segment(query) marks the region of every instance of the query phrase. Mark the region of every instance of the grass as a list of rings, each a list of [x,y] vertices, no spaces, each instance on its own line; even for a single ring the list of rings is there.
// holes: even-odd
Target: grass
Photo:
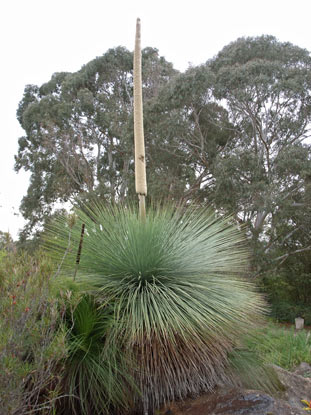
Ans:
[[[280,326],[274,323],[269,323],[267,326],[261,329],[256,332],[257,341],[254,341],[254,339],[248,338],[247,343],[249,349],[257,352],[266,364],[274,364],[290,371],[302,362],[305,362],[311,364],[311,332],[307,330],[295,331],[295,328],[288,328]]]

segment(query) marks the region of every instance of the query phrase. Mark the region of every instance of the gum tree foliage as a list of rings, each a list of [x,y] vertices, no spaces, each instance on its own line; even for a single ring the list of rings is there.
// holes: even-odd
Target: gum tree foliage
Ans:
[[[310,141],[308,141],[311,116],[311,60],[309,52],[289,43],[281,43],[271,36],[263,36],[256,38],[239,39],[225,47],[208,65],[215,75],[214,95],[218,100],[222,100],[228,109],[231,121],[238,131],[234,147],[227,150],[215,160],[214,176],[216,181],[215,192],[215,201],[218,206],[237,213],[240,221],[247,224],[255,244],[260,240],[265,242],[263,252],[268,253],[273,247],[293,243],[287,254],[291,254],[300,249],[310,249],[310,235],[305,234],[306,226],[310,221],[310,210],[308,185],[311,172]]]
[[[132,53],[121,47],[107,51],[104,55],[93,60],[74,73],[57,73],[52,76],[51,80],[40,87],[33,85],[26,86],[23,98],[18,107],[17,116],[22,127],[25,131],[25,135],[19,139],[19,147],[15,166],[16,170],[24,169],[31,172],[30,184],[27,193],[22,202],[21,209],[24,217],[29,220],[26,232],[50,214],[54,203],[67,201],[78,195],[85,198],[94,195],[109,201],[122,201],[133,191],[132,176],[133,165],[132,70],[133,60]],[[157,49],[145,48],[142,53],[143,61],[143,77],[144,99],[147,101],[158,94],[159,89],[176,73],[171,64],[158,55]]]
[[[153,149],[158,148],[158,157],[154,160],[157,165],[155,169],[158,183],[165,187],[171,198],[186,201],[193,200],[205,202],[214,180],[212,173],[212,166],[215,158],[226,146],[230,146],[231,141],[235,134],[235,129],[229,120],[227,110],[214,99],[212,90],[215,80],[214,74],[205,66],[189,68],[186,72],[175,77],[165,88],[161,90],[158,96],[146,109],[146,133],[149,138],[149,150],[154,153]]]

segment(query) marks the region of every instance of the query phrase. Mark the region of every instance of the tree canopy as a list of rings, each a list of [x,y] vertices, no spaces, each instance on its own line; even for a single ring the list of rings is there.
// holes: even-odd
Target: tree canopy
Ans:
[[[224,48],[209,64],[215,76],[214,94],[217,99],[225,101],[232,122],[238,130],[234,147],[229,149],[215,160],[215,174],[216,180],[215,199],[220,206],[224,206],[223,193],[230,195],[225,202],[227,209],[235,212],[243,222],[247,223],[256,241],[260,238],[266,242],[264,252],[271,250],[272,245],[284,240],[293,240],[294,234],[310,225],[310,210],[308,184],[311,170],[310,145],[308,141],[311,117],[311,61],[309,52],[288,43],[281,43],[271,36],[263,36],[259,38],[240,39]],[[296,240],[294,251],[306,245]]]
[[[75,73],[55,73],[50,81],[40,87],[33,85],[26,86],[24,95],[17,112],[17,117],[26,134],[19,139],[19,149],[16,158],[16,170],[23,168],[31,172],[30,187],[20,206],[24,217],[29,220],[29,229],[49,215],[55,202],[65,202],[80,194],[88,198],[92,194],[110,201],[122,201],[130,193],[133,186],[133,117],[132,112],[133,98],[132,53],[123,47],[109,50],[101,57],[94,59]],[[143,52],[143,84],[146,100],[156,96],[161,87],[176,73],[171,64],[159,57],[157,49],[145,48]]]

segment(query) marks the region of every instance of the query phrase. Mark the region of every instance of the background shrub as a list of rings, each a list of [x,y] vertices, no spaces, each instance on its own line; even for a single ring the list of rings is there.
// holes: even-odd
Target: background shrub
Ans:
[[[305,325],[311,325],[311,311],[310,307],[311,289],[311,258],[309,253],[302,253],[292,258],[290,256],[277,272],[268,274],[263,278],[262,283],[263,289],[271,306],[271,316],[281,322],[287,322],[294,323],[295,318],[299,316],[305,318]]]
[[[0,258],[0,333],[0,414],[22,414],[40,410],[44,413],[52,413],[59,396],[63,368],[61,363],[66,354],[65,339],[65,333],[60,329],[61,313],[61,308],[59,303],[51,293],[51,286],[52,264],[47,258],[39,253],[33,257],[26,254],[2,251]]]

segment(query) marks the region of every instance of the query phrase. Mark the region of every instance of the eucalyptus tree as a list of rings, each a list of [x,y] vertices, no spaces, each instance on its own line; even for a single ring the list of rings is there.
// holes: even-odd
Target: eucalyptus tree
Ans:
[[[51,80],[40,87],[33,85],[26,86],[24,95],[17,112],[18,119],[26,134],[19,139],[19,147],[15,166],[16,170],[24,169],[32,172],[27,194],[23,199],[21,207],[24,217],[28,219],[30,228],[50,213],[54,202],[64,202],[78,195],[89,198],[93,194],[109,201],[122,201],[132,192],[133,186],[132,181],[133,161],[133,54],[124,48],[120,47],[106,51],[104,55],[93,60],[74,73],[57,73],[52,76]],[[158,50],[146,47],[142,52],[143,83],[146,99],[150,99],[156,95],[161,87],[176,73],[171,64],[158,55]]]
[[[311,144],[307,139],[310,135],[311,107],[311,59],[308,51],[288,43],[281,43],[271,36],[263,36],[256,38],[241,38],[225,47],[216,57],[207,64],[215,77],[214,96],[223,102],[229,113],[229,118],[237,130],[235,144],[217,157],[214,164],[215,192],[214,196],[216,204],[223,209],[235,212],[240,221],[247,224],[256,246],[260,240],[264,243],[264,252],[268,253],[281,243],[293,241],[291,253],[305,249],[310,249],[310,235],[302,239],[294,239],[310,222],[310,205],[308,201],[307,183],[311,173]]]
[[[157,169],[152,169],[153,175],[148,181],[150,189],[158,194],[157,184],[161,182],[161,187],[166,189],[171,198],[187,201],[194,200],[211,203],[210,193],[214,185],[213,166],[215,157],[230,145],[236,133],[234,125],[230,122],[227,110],[213,96],[215,77],[211,70],[205,65],[189,68],[186,72],[175,77],[163,88],[155,99],[148,103],[145,112],[146,116],[145,131],[150,163],[157,162]]]

